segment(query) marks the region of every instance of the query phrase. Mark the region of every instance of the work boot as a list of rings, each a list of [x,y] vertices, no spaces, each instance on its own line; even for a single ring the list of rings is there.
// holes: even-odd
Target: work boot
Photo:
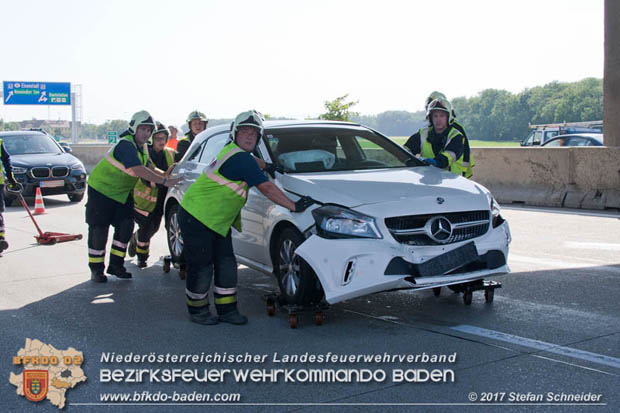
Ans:
[[[0,238],[0,253],[8,249],[9,245],[7,241],[6,240],[2,238],[1,240]]]
[[[103,273],[101,270],[91,270],[91,279],[93,282],[100,283],[105,283],[107,282],[107,278]]]
[[[190,314],[190,319],[192,322],[204,325],[213,325],[218,324],[219,321],[217,316],[214,316],[207,312],[207,313],[194,314]]]
[[[114,275],[119,278],[124,279],[130,279],[132,278],[132,274],[125,269],[124,266],[120,265],[109,265],[106,272],[109,274]]]
[[[147,267],[147,259],[143,257],[138,257],[137,264],[137,265],[139,268],[143,268]]]
[[[238,325],[242,325],[247,323],[249,319],[245,316],[241,314],[236,309],[232,311],[218,316],[219,321],[222,322]]]
[[[134,232],[129,242],[128,246],[128,250],[127,252],[130,257],[134,257],[136,255],[137,239],[137,232]]]

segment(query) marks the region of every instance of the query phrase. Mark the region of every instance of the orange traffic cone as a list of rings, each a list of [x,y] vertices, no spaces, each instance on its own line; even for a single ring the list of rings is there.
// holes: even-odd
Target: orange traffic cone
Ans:
[[[34,215],[44,214],[46,212],[45,209],[40,189],[40,187],[37,187],[36,190],[35,202]]]

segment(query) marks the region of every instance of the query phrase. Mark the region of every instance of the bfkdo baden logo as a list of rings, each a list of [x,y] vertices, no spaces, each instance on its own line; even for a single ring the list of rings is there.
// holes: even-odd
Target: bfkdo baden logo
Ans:
[[[25,346],[18,351],[17,355],[13,357],[13,367],[21,366],[25,369],[20,374],[10,373],[9,382],[17,387],[16,394],[24,397],[33,402],[39,402],[46,399],[60,409],[64,408],[66,401],[66,392],[87,379],[81,367],[84,360],[82,353],[71,347],[65,350],[59,350],[36,339],[32,340],[27,337]]]
[[[23,370],[23,391],[26,398],[31,401],[38,402],[44,399],[48,392],[49,376],[49,372],[46,370]]]

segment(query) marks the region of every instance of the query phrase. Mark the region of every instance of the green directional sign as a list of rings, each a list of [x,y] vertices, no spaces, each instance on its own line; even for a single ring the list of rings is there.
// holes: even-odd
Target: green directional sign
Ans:
[[[112,144],[113,143],[117,143],[118,133],[119,132],[113,131],[108,131],[107,133],[108,143]]]

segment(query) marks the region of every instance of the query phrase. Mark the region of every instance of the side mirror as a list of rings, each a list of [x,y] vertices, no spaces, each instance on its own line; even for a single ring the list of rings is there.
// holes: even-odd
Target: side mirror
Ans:
[[[60,145],[63,149],[65,153],[72,153],[72,149],[68,144],[64,143],[60,143]]]

